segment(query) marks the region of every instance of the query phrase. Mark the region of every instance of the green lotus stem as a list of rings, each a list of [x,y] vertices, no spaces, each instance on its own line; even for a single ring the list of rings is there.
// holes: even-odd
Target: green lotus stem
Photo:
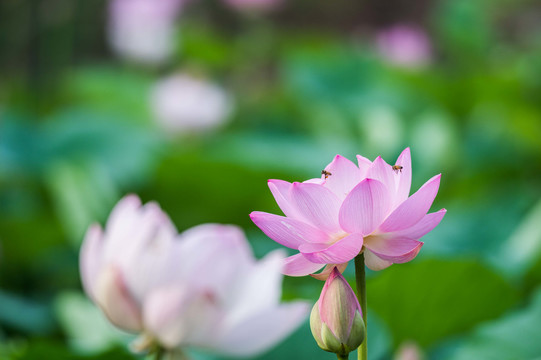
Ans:
[[[340,360],[348,360],[349,358],[349,354],[347,355],[343,355],[337,354],[337,359]]]
[[[180,348],[166,350],[162,348],[162,351],[161,358],[156,358],[156,360],[190,360],[190,357]]]
[[[162,360],[164,358],[165,354],[165,349],[160,346],[156,349],[155,354],[155,360]]]
[[[357,297],[361,306],[363,320],[366,328],[365,337],[363,342],[357,351],[358,355],[358,360],[367,360],[367,318],[367,307],[366,288],[366,284],[365,277],[366,279],[365,269],[364,252],[355,257],[354,261],[355,265],[356,291]]]

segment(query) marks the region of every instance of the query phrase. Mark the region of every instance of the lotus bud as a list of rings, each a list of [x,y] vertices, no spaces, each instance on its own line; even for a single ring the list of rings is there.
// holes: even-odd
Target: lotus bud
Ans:
[[[346,357],[352,351],[359,347],[362,343],[365,337],[365,326],[362,317],[362,311],[356,296],[349,284],[335,266],[325,283],[319,299],[314,306],[311,313],[310,324],[312,333],[319,347],[326,351],[335,353],[342,357]]]

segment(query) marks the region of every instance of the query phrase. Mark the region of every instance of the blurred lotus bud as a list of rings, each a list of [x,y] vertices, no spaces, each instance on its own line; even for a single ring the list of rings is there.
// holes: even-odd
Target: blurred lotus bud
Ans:
[[[401,344],[394,356],[393,360],[423,360],[424,358],[422,351],[419,347],[415,342],[408,341]]]
[[[109,41],[114,51],[121,57],[137,62],[149,64],[159,64],[167,60],[174,50],[174,22],[184,0],[111,0],[109,11],[109,24],[108,33]]]
[[[167,132],[180,133],[189,133],[207,131],[219,127],[225,123],[232,109],[232,102],[230,98],[222,88],[212,83],[192,77],[186,74],[179,73],[158,81],[152,90],[150,99],[152,112],[156,120]]]
[[[319,347],[326,351],[332,352],[341,356],[345,356],[359,347],[362,343],[365,337],[365,326],[362,317],[362,311],[356,296],[352,289],[336,267],[335,267],[326,281],[319,299],[312,309],[310,320],[311,331]]]
[[[422,67],[430,62],[432,54],[431,43],[426,33],[422,30],[418,28],[406,25],[398,25],[380,32],[377,36],[377,47],[382,56],[389,62],[400,66],[412,68]]]
[[[304,302],[280,303],[283,259],[283,253],[274,252],[259,261],[255,259],[241,230],[234,226],[210,224],[197,226],[178,234],[168,217],[155,203],[142,204],[136,196],[130,195],[121,200],[112,211],[104,231],[96,224],[89,229],[81,249],[80,268],[84,290],[117,328],[142,335],[131,347],[139,352],[162,347],[170,353],[188,347],[204,348],[228,356],[252,356],[271,347],[288,335],[302,323],[309,310]]]
[[[273,9],[281,5],[284,2],[281,0],[224,0],[228,5],[239,10],[256,11],[265,11]]]

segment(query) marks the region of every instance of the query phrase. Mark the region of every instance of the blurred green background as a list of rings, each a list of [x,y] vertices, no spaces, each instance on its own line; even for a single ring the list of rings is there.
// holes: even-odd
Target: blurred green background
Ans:
[[[113,13],[112,4],[105,0],[1,0],[0,5],[0,359],[135,359],[125,347],[131,338],[111,328],[82,293],[78,270],[78,250],[88,224],[105,220],[114,204],[126,193],[135,192],[145,201],[157,200],[180,230],[205,222],[234,223],[244,228],[258,257],[279,246],[252,224],[247,214],[254,210],[280,213],[265,182],[270,178],[299,181],[317,176],[338,152],[353,160],[356,153],[373,159],[380,154],[391,164],[406,146],[411,146],[413,163],[413,192],[432,175],[443,173],[441,188],[432,210],[449,209],[442,223],[424,239],[425,245],[416,260],[368,275],[369,359],[402,359],[398,348],[413,347],[422,359],[464,360],[473,359],[541,359],[541,44],[541,5],[538,1],[514,0],[365,1],[287,0],[255,6],[248,1],[194,0],[134,26]],[[258,359],[333,359],[316,346],[307,323],[289,339]],[[317,299],[323,283],[309,277],[284,279],[284,299]],[[136,47],[154,30],[156,38],[142,50]],[[210,354],[194,353],[194,359],[218,359]],[[163,37],[167,51],[152,48]],[[353,281],[352,265],[345,274]],[[172,86],[160,86],[173,77]],[[186,103],[175,109],[175,101]]]

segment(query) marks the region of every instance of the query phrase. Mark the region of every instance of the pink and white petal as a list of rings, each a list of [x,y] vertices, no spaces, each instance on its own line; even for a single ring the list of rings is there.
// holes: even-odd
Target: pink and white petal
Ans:
[[[301,253],[295,255],[287,257],[284,261],[283,274],[296,277],[308,275],[317,271],[321,269],[325,264],[313,263],[306,259]]]
[[[384,269],[388,267],[393,264],[392,262],[379,258],[379,257],[366,248],[365,248],[364,252],[365,264],[368,268],[374,271],[379,271]]]
[[[389,238],[385,236],[377,235],[368,237],[365,240],[365,247],[369,249],[373,253],[382,259],[395,263],[402,263],[410,261],[417,255],[424,243],[416,240],[400,238]]]
[[[161,209],[157,204],[152,202],[142,206],[138,197],[134,195],[129,195],[120,200],[113,210],[104,233],[103,248],[103,256],[104,262],[116,262],[122,270],[131,268],[131,264],[137,261],[141,253],[148,245],[159,237],[166,236],[173,238],[176,234],[176,229],[167,215]]]
[[[427,181],[420,189],[401,204],[391,213],[379,228],[380,232],[393,232],[405,229],[414,225],[422,219],[426,214],[430,208],[434,200],[439,189],[441,174],[439,174]]]
[[[124,229],[130,225],[131,221],[134,221],[133,217],[141,206],[141,201],[136,194],[129,194],[122,198],[115,206],[111,212],[106,225],[105,228],[107,232]]]
[[[344,262],[346,263],[336,264],[328,264],[320,273],[314,274],[309,274],[314,278],[320,280],[325,281],[331,273],[334,267],[336,267],[340,273],[344,272],[348,264],[348,262]]]
[[[129,236],[121,240],[113,239],[108,236],[105,240],[105,254],[104,256],[106,260],[113,260],[120,265],[121,269],[127,271],[137,264],[141,256],[146,250],[158,237],[157,235],[166,236],[172,239],[176,234],[176,230],[167,216],[156,203],[151,202],[146,204],[139,210]],[[122,256],[117,255],[122,253]]]
[[[161,344],[170,349],[185,345],[203,345],[217,336],[217,325],[223,317],[216,306],[217,300],[214,294],[204,291],[191,291],[187,293],[176,287],[167,287],[153,291],[145,302],[143,312],[145,325],[145,329],[158,339]]]
[[[398,231],[386,234],[392,237],[405,238],[410,239],[417,240],[421,238],[435,228],[441,221],[446,213],[446,209],[441,209],[439,211],[425,215],[420,221],[411,227]]]
[[[147,294],[157,288],[163,287],[169,284],[183,284],[187,286],[202,287],[212,289],[220,295],[229,293],[234,278],[240,273],[249,271],[255,260],[242,230],[235,226],[216,224],[203,224],[187,230],[174,239],[163,249],[158,249],[154,246],[147,249],[146,256],[140,258],[140,266],[130,272],[131,277],[138,280],[137,285],[132,286],[136,294]],[[150,290],[143,291],[147,283]]]
[[[255,356],[269,349],[281,341],[289,335],[303,323],[307,316],[309,311],[309,304],[302,302],[292,302],[278,307],[274,307],[266,309],[248,318],[241,322],[226,326],[222,330],[220,340],[210,346],[212,349],[222,354],[233,357],[238,357]]]
[[[166,288],[158,289],[149,294],[143,305],[143,316],[146,329],[163,344],[167,347],[173,347],[177,346],[182,342],[184,333],[182,330],[184,326],[182,319],[179,319],[179,315],[182,314],[182,308],[186,305],[188,294],[184,293],[178,288]],[[171,322],[172,319],[179,320]]]
[[[395,175],[397,186],[396,199],[395,197],[394,208],[400,204],[408,198],[411,187],[412,172],[411,163],[411,159],[410,148],[408,147],[400,154],[395,164],[402,166],[402,169],[398,171],[395,171]]]
[[[154,288],[163,286],[163,284],[174,282],[179,274],[176,270],[177,264],[181,258],[182,254],[178,252],[179,244],[175,237],[171,235],[170,231],[164,227],[158,226],[154,235],[152,235],[152,240],[144,246],[140,248],[138,253],[133,254],[133,259],[130,264],[126,267],[124,273],[126,282],[134,298],[141,302]]]
[[[329,246],[328,244],[302,244],[299,248],[299,250],[304,257],[310,261],[316,263],[328,264],[331,263],[343,263],[351,260],[358,255],[362,248],[363,244],[363,236],[359,233],[351,234],[334,243]]]
[[[405,263],[410,261],[414,259],[418,254],[420,250],[424,243],[420,242],[416,247],[407,253],[403,254],[399,256],[389,256],[375,252],[374,253],[374,254],[383,259],[395,263]]]
[[[139,225],[139,220],[141,212],[141,200],[135,195],[127,195],[116,204],[111,213],[106,224],[104,232],[105,236],[104,243],[104,257],[108,258],[112,254],[116,254],[120,252],[125,248],[127,244],[131,244],[131,236]]]
[[[360,155],[357,155],[358,165],[360,171],[361,177],[361,178],[365,178],[369,168],[371,167],[372,163],[370,160]]]
[[[302,182],[305,183],[309,183],[321,185],[325,183],[325,180],[322,178],[313,178]]]
[[[144,246],[149,245],[156,237],[156,233],[159,232],[169,233],[170,237],[174,237],[176,234],[176,230],[169,218],[162,210],[158,204],[154,202],[149,202],[141,208],[137,221],[136,228],[130,240],[130,247],[138,247],[135,245]]]
[[[193,268],[185,269],[185,266],[189,264],[189,260],[197,258],[205,251],[201,251],[202,246],[190,246],[189,248],[185,246],[186,242],[182,241],[182,236],[178,236],[172,240],[156,242],[152,246],[147,248],[145,255],[140,258],[140,265],[133,271],[131,276],[138,284],[133,286],[134,292],[143,298],[151,291],[156,288],[160,288],[168,284],[185,282]]]
[[[325,182],[325,186],[341,199],[344,199],[354,186],[358,184],[362,180],[359,168],[352,162],[348,159],[340,155],[336,155],[332,162],[324,169],[330,173]]]
[[[379,155],[374,161],[368,170],[366,177],[372,179],[378,180],[384,184],[388,190],[393,200],[396,194],[396,190],[395,175],[396,175],[392,169],[392,165],[387,164]]]
[[[277,215],[254,211],[250,215],[250,217],[255,224],[269,237],[280,244],[293,249],[298,249],[299,245],[308,242],[324,242],[329,240],[329,236],[327,234],[311,225],[301,221]]]
[[[222,299],[222,305],[228,308],[228,321],[235,322],[240,322],[262,310],[271,307],[277,306],[281,298],[282,282],[283,277],[282,272],[284,264],[285,253],[282,249],[271,252],[259,261],[248,271],[236,277],[236,280],[232,286],[232,290],[226,298]]]
[[[247,263],[252,264],[255,260],[250,245],[242,229],[234,225],[227,225],[221,224],[209,223],[195,226],[182,232],[179,241],[183,242],[185,254],[190,254],[186,257],[193,257],[197,252],[192,250],[198,249],[197,253],[201,254],[204,258],[206,253],[210,253],[214,254],[216,250],[223,252],[227,252],[227,256],[231,261],[233,258],[235,263]],[[188,271],[196,270],[190,268]]]
[[[367,236],[378,227],[388,214],[391,203],[391,199],[388,191],[385,185],[378,180],[370,179],[364,179],[351,191],[344,201],[339,212],[339,221],[342,229],[350,233],[361,233]]]
[[[143,328],[141,310],[139,305],[132,296],[128,288],[119,269],[114,266],[109,266],[101,272],[97,281],[94,295],[97,303],[111,322],[116,326],[128,332],[140,332]]]
[[[280,180],[270,179],[272,180],[268,180],[268,184],[269,188],[282,212],[288,217],[300,220],[304,219],[298,212],[291,200],[290,193],[291,188],[292,184],[288,182]]]
[[[90,298],[95,302],[95,298],[94,294],[96,282],[98,278],[102,263],[102,241],[103,233],[101,227],[97,224],[93,224],[88,229],[81,247],[79,258],[80,260],[80,273],[83,286],[84,289]]]
[[[232,283],[237,275],[250,270],[255,262],[250,246],[241,229],[236,226],[216,224],[204,224],[192,228],[184,232],[178,240],[181,244],[177,251],[179,255],[175,264],[171,265],[170,270],[178,274],[178,283],[193,283],[198,286],[212,289],[221,294],[228,293]],[[199,274],[195,278],[193,274]]]
[[[340,227],[338,224],[338,214],[341,202],[333,192],[321,185],[306,183],[293,183],[291,191],[291,198],[298,211],[310,224],[323,231],[329,234],[335,233],[340,231]]]

